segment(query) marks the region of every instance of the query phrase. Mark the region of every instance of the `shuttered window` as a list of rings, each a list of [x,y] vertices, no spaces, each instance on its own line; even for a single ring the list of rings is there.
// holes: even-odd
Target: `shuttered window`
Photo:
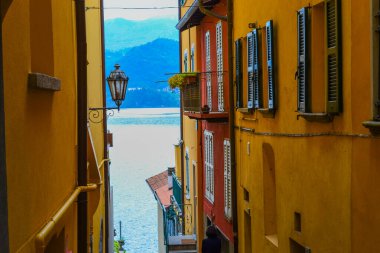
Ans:
[[[229,219],[233,218],[232,217],[232,191],[231,170],[231,152],[230,141],[225,139],[224,144],[224,210],[225,216]]]
[[[210,33],[208,30],[205,35],[205,53],[206,73],[206,83],[207,101],[207,105],[208,105],[211,110],[212,108],[212,96],[211,81],[212,83],[211,76],[211,61],[210,42]]]
[[[339,21],[340,1],[336,0],[326,0],[325,4],[326,30],[326,47],[327,45],[326,53],[326,65],[327,71],[326,80],[327,90],[326,94],[327,96],[326,103],[327,112],[332,113],[337,113],[341,112],[341,87],[341,66],[339,49],[340,39],[340,26]]]
[[[204,134],[204,140],[205,160],[204,158],[205,164],[205,186],[206,190],[205,195],[208,200],[212,203],[214,202],[214,151],[213,134],[205,129]]]
[[[223,74],[223,55],[222,34],[222,24],[220,21],[216,26],[216,37],[217,57],[217,70],[218,90],[218,111],[224,111],[224,95]]]
[[[190,182],[189,165],[189,150],[187,147],[186,149],[185,159],[186,163],[186,198],[189,199],[190,199]]]
[[[309,46],[308,35],[309,31],[308,29],[309,25],[308,20],[308,8],[303,8],[297,12],[297,24],[298,46],[298,111],[303,112],[308,112],[309,110],[309,65],[308,61],[309,57]]]
[[[262,87],[260,84],[260,77],[261,79],[260,72],[260,68],[259,49],[258,30],[254,29],[252,33],[252,39],[253,45],[252,43],[253,63],[253,87],[254,93],[253,91],[254,108],[261,108],[262,106]]]
[[[247,107],[251,109],[252,107],[253,109],[253,95],[254,91],[253,84],[253,37],[251,32],[247,34],[247,72],[248,76],[247,95]]]
[[[340,38],[340,0],[325,0],[324,2],[314,6],[300,9],[297,13],[298,35],[298,112],[307,113],[313,112],[320,102],[324,105],[325,113],[332,114],[337,114],[342,112],[342,96]],[[321,87],[315,75],[319,74],[314,72],[312,77],[311,70],[318,69],[318,50],[325,52],[324,69],[325,74],[324,81],[321,81],[323,86],[325,97],[314,92],[321,92]],[[320,36],[324,36],[324,45],[318,43],[314,40]],[[322,27],[322,23],[324,26],[324,33],[316,28]],[[319,15],[321,6],[323,12],[321,18]],[[313,38],[313,47],[311,52],[311,45],[312,43],[310,38]],[[320,108],[316,110],[324,110]],[[313,102],[311,98],[313,95]],[[313,22],[310,21],[312,18]]]
[[[195,71],[195,46],[196,45],[192,44],[191,51],[191,67],[190,71],[193,72]]]
[[[183,61],[184,67],[184,72],[188,72],[188,52],[187,48],[184,52],[184,57]]]
[[[247,35],[247,54],[248,54],[247,58],[248,62],[247,61],[248,71],[248,108],[258,108],[262,107],[262,88],[260,84],[260,68],[259,55],[258,34],[258,30],[254,29],[252,32]]]
[[[241,39],[239,39],[235,41],[235,72],[236,92],[236,107],[239,108],[243,107],[242,88],[242,63],[241,59],[242,53],[241,43]]]
[[[274,67],[274,63],[273,42],[273,21],[271,20],[266,23],[266,43],[267,67],[268,97],[268,108],[270,109],[274,109],[275,107],[275,88]]]

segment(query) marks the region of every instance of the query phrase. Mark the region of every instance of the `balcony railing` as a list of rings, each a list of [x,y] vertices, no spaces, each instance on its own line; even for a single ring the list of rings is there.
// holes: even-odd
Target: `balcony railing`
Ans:
[[[181,183],[177,176],[173,173],[173,195],[175,200],[174,200],[178,205],[181,209],[182,205],[182,190]]]
[[[228,119],[228,98],[227,80],[225,80],[226,75],[224,73],[211,72],[207,73],[199,73],[195,82],[187,84],[182,88],[183,108],[185,115],[191,118],[203,120],[224,120]]]

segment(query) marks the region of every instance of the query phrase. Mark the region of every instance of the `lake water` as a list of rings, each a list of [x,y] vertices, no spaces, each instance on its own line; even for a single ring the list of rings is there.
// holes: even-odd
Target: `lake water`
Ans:
[[[108,119],[108,128],[113,134],[113,140],[114,146],[110,150],[111,165],[110,169],[111,183],[113,187],[114,201],[114,225],[117,230],[117,239],[119,239],[119,221],[122,221],[122,235],[126,243],[124,247],[128,253],[153,253],[158,252],[157,217],[157,203],[150,189],[146,183],[146,179],[165,170],[170,166],[174,166],[174,144],[178,143],[180,136],[179,127],[180,121],[178,108],[156,108],[152,109],[125,109],[121,111]]]

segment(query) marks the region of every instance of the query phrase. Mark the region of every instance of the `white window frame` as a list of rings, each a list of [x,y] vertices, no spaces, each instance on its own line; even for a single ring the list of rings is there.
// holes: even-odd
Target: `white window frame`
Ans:
[[[193,43],[191,47],[190,62],[190,70],[191,72],[195,72],[195,44]]]
[[[189,162],[190,161],[189,150],[187,146],[186,149],[185,159],[186,179],[186,188],[185,186],[186,194],[186,199],[190,200],[190,174],[189,169],[190,171],[189,165],[190,167]]]
[[[231,168],[231,149],[230,140],[226,139],[224,141],[224,213],[226,218],[230,220],[232,217],[232,189]]]
[[[184,52],[184,57],[183,61],[184,65],[184,72],[188,72],[188,49],[185,49]]]
[[[205,130],[204,133],[204,143],[205,157],[204,161],[205,167],[204,165],[205,171],[205,197],[212,203],[214,203],[214,150],[213,133],[209,131]]]
[[[223,112],[224,110],[224,92],[223,71],[223,53],[222,32],[222,25],[221,21],[216,24],[216,43],[217,63],[217,70],[218,90],[218,111]]]
[[[210,110],[212,110],[212,90],[211,85],[212,81],[211,74],[211,62],[210,37],[210,31],[208,30],[205,34],[205,53],[206,73],[206,83],[207,103],[208,107],[209,105]]]

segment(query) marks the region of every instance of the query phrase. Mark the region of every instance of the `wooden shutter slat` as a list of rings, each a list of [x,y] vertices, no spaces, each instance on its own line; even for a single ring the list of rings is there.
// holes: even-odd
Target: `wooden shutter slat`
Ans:
[[[341,77],[340,42],[340,22],[340,0],[327,0],[325,1],[326,41],[326,78],[326,111],[329,113],[337,113],[341,112],[342,106],[342,98],[341,100],[342,92]]]
[[[241,44],[241,40],[239,39],[235,41],[235,69],[236,89],[236,107],[241,109],[242,105],[242,71],[241,67],[242,67],[241,57],[242,51]]]
[[[309,86],[310,85],[309,80],[309,63],[308,65],[309,57],[309,44],[308,40],[309,36],[308,37],[309,32],[308,25],[308,8],[301,8],[297,13],[297,26],[298,48],[297,52],[298,54],[298,82],[297,80],[298,88],[298,111],[303,112],[309,112],[310,103]]]
[[[273,21],[271,20],[266,23],[266,42],[267,48],[266,46],[267,52],[267,62],[268,82],[268,108],[270,109],[274,109],[275,107],[275,85],[274,72],[273,41]]]
[[[247,34],[247,72],[248,76],[247,95],[247,107],[250,109],[254,107],[253,104],[254,87],[253,82],[253,39],[252,32],[251,32]]]
[[[260,62],[259,55],[258,30],[254,29],[252,33],[252,39],[253,69],[253,92],[254,108],[261,108],[262,106],[262,88],[260,84]]]

